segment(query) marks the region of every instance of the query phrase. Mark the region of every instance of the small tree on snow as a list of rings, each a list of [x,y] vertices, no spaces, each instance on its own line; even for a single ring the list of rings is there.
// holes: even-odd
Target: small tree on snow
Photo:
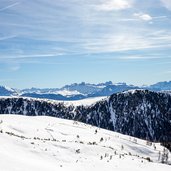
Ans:
[[[168,161],[168,157],[169,153],[167,149],[165,148],[164,147],[161,157],[161,163],[166,163],[167,165]]]

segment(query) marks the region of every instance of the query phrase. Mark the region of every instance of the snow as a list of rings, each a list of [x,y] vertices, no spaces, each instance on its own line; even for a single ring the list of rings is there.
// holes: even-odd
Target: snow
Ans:
[[[145,92],[147,90],[143,89],[131,89],[129,90],[124,91],[121,93],[126,94],[130,94],[128,93],[134,94],[138,91]],[[118,94],[120,93],[119,91]]]
[[[85,106],[89,106],[99,101],[104,100],[108,97],[106,96],[102,96],[100,97],[96,97],[88,98],[80,100],[68,101],[61,101],[65,103],[63,104],[70,106],[68,105],[78,106],[82,105]]]
[[[138,90],[136,89],[130,89],[132,90],[128,90],[121,93],[126,94],[130,93],[133,94]]]
[[[65,89],[64,90],[60,90],[55,92],[55,94],[60,94],[64,96],[68,96],[77,95],[81,95],[81,93],[75,90],[74,91],[70,91]]]
[[[15,92],[13,89],[7,86],[4,86],[4,88],[8,91]]]
[[[114,129],[116,124],[116,118],[117,120],[116,115],[114,109],[112,108],[112,104],[110,102],[109,110],[111,114],[111,120],[113,123]]]
[[[171,166],[169,165],[159,163],[158,158],[159,150],[162,154],[163,147],[158,144],[154,144],[151,146],[147,145],[146,141],[117,133],[98,128],[74,121],[65,120],[46,116],[34,116],[34,117],[14,115],[0,115],[0,128],[3,132],[0,135],[0,170],[5,171],[35,171],[39,170],[44,171],[92,171],[111,171],[115,170],[120,171],[125,171],[129,170],[134,171],[153,171],[151,170],[160,171],[170,171]],[[152,162],[147,161],[145,157],[150,157]]]
[[[28,91],[23,91],[19,94],[20,96],[25,93],[29,93],[44,94],[59,94],[65,96],[81,95],[83,95],[81,93],[76,90],[71,91],[66,89],[62,90],[48,90],[44,91],[40,90],[36,90],[30,91],[32,90]]]
[[[52,91],[41,92],[41,90],[37,91],[33,92],[35,93],[40,94],[59,94],[65,96],[70,96],[79,95],[83,95],[81,93],[75,90],[73,91],[67,90],[65,89],[63,90],[54,91],[50,90]]]

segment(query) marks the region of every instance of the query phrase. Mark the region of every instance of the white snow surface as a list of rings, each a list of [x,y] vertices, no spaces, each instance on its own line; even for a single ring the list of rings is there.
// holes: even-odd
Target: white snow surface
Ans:
[[[80,95],[81,93],[75,90],[74,91],[70,91],[65,89],[64,90],[60,90],[55,92],[56,94],[60,94],[64,96],[69,96],[76,95]]]
[[[164,148],[158,144],[147,145],[146,141],[117,133],[98,128],[78,122],[43,116],[34,116],[4,115],[0,115],[0,130],[3,130],[0,134],[0,170],[3,171],[77,171],[114,171],[112,170],[121,171],[153,171],[151,170],[160,171],[171,171],[171,166],[169,165],[159,163],[158,158],[159,154]],[[152,162],[147,161],[145,157],[150,157]],[[153,147],[156,146],[156,149]]]
[[[61,101],[65,103],[63,104],[70,106],[68,105],[78,106],[82,105],[85,106],[89,106],[99,101],[107,99],[107,96],[103,96],[99,97],[95,97],[78,100],[68,101]]]

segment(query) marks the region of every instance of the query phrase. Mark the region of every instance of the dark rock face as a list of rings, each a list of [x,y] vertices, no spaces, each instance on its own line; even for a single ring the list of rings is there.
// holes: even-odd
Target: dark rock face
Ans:
[[[103,128],[115,131],[132,136],[150,140],[155,141],[171,141],[171,95],[164,93],[159,93],[153,92],[146,90],[134,90],[125,92],[114,94],[106,100],[99,101],[93,105],[87,107],[85,106],[76,106],[78,107],[64,105],[64,103],[58,103],[50,101],[24,98],[0,98],[0,113],[10,114],[39,115],[44,115],[62,118],[75,120],[79,121]]]

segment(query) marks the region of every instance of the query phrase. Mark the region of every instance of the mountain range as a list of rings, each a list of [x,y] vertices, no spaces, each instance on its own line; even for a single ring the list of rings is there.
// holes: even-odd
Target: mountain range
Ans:
[[[43,88],[45,89],[38,88],[34,88],[18,90],[19,89],[9,88],[4,86],[0,86],[0,96],[13,96],[28,97],[41,98],[57,100],[68,100],[66,101],[73,100],[78,100],[87,98],[92,97],[109,96],[113,94],[114,93],[125,91],[133,89],[145,89],[155,91],[171,91],[171,81],[167,82],[161,82],[148,86],[141,86],[129,85],[125,83],[118,83],[114,84],[110,81],[108,81],[108,82],[96,84],[92,84],[83,82],[78,84],[76,83],[69,85],[65,85],[64,87],[60,88]]]

